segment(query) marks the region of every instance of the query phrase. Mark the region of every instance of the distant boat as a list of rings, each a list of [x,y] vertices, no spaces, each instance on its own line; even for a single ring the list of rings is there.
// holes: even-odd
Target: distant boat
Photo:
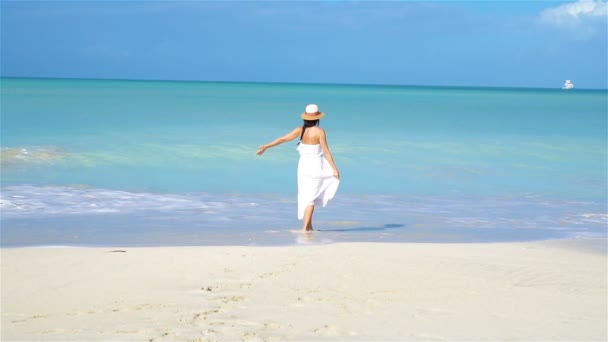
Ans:
[[[570,81],[572,80],[566,80],[562,87],[562,89],[572,89],[574,88],[574,84]]]

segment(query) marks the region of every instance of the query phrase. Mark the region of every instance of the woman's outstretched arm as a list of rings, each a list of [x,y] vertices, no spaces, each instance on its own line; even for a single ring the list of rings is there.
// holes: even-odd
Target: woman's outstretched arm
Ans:
[[[330,164],[334,171],[334,176],[339,179],[340,178],[340,174],[338,169],[334,161],[328,145],[327,143],[325,131],[321,128],[320,139],[320,143],[326,158]]]
[[[266,144],[260,146],[259,149],[256,154],[258,155],[262,155],[267,149],[295,139],[296,138],[300,135],[302,127],[297,127],[291,132],[279,138],[278,138],[270,143]]]

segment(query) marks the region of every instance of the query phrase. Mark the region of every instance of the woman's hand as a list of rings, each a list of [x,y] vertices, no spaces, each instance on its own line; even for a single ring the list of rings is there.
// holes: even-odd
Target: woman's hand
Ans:
[[[258,155],[262,155],[265,151],[267,149],[266,145],[261,145],[258,150],[256,154]]]
[[[340,175],[339,170],[335,169],[334,168],[333,176],[339,179],[340,179]]]

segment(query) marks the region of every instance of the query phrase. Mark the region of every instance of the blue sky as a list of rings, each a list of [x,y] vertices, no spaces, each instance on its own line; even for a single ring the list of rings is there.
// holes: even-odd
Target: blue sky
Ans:
[[[408,1],[376,2],[216,1],[1,1],[1,75],[7,77],[46,77],[179,80],[380,84],[532,87],[558,87],[568,78],[579,88],[608,88],[606,0],[580,0],[576,1],[467,1],[418,2]]]

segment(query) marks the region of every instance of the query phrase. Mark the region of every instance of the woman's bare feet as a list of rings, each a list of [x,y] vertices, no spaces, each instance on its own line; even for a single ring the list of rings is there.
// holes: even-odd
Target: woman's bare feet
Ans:
[[[314,230],[312,226],[312,218],[314,211],[314,205],[312,204],[306,207],[304,215],[304,220],[303,231],[305,232],[309,232]]]

